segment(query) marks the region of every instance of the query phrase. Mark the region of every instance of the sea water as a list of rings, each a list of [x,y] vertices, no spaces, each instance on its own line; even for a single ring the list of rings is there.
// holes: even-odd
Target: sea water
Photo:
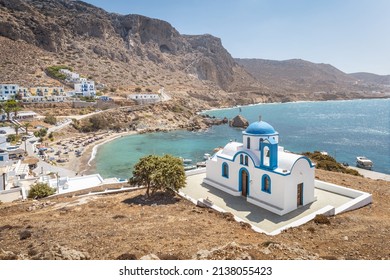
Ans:
[[[284,103],[262,104],[226,109],[211,110],[204,113],[221,118],[226,117],[230,119],[239,114],[243,115],[250,122],[257,121],[260,117],[273,126],[280,136],[279,145],[290,151],[298,153],[308,151],[325,151],[339,161],[355,166],[356,156],[366,156],[374,162],[374,171],[390,174],[390,99],[369,99],[365,100]],[[192,160],[194,164],[202,160],[205,153],[212,153],[215,148],[223,146],[231,140],[242,142],[242,129],[232,128],[227,125],[221,125],[212,127],[205,131],[191,132],[183,130],[135,135],[122,137],[99,147],[94,163],[95,169],[104,177],[111,177],[130,178],[133,167],[140,157],[150,154],[170,154]]]

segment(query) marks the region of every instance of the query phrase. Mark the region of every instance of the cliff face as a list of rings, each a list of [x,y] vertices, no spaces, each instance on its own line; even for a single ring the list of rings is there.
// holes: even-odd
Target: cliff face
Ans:
[[[138,15],[122,15],[109,13],[101,9],[80,1],[60,0],[0,0],[0,35],[15,41],[21,40],[52,53],[63,55],[68,55],[72,53],[80,53],[79,57],[89,60],[95,57],[125,63],[142,71],[141,64],[153,64],[152,68],[162,68],[185,76],[190,75],[191,79],[195,78],[201,81],[210,82],[225,90],[229,90],[235,79],[235,73],[234,68],[240,68],[222,45],[221,40],[210,35],[185,36],[181,34],[167,22]],[[246,74],[248,79],[252,81],[251,77]]]

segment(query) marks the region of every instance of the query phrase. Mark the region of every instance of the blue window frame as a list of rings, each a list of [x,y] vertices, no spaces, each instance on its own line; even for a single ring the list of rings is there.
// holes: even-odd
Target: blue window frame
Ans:
[[[269,176],[265,174],[265,175],[262,176],[262,185],[261,187],[262,191],[267,193],[271,194],[271,180]]]
[[[243,164],[244,160],[243,162],[243,155],[241,153],[240,158],[240,164]]]
[[[245,156],[245,164],[244,165],[248,166],[248,156]]]
[[[250,149],[250,137],[247,137],[247,149]]]
[[[229,178],[229,167],[227,163],[225,161],[222,165],[222,176],[226,178]]]

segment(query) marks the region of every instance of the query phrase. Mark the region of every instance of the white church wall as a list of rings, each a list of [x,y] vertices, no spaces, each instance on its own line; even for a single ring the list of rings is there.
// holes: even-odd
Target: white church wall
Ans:
[[[297,194],[298,184],[303,183],[303,201],[302,205],[305,205],[314,201],[315,200],[314,195],[314,168],[311,168],[308,161],[302,157],[301,159],[297,160],[293,167],[289,181],[289,185],[286,189],[285,198],[285,207],[288,212],[297,209]]]
[[[284,190],[285,186],[284,182],[285,180],[284,176],[270,172],[266,172],[260,169],[256,170],[252,170],[253,175],[252,186],[251,193],[250,191],[249,201],[253,202],[253,200],[257,200],[257,202],[262,202],[266,204],[272,205],[274,207],[267,208],[263,206],[265,208],[273,212],[278,210],[272,208],[277,208],[284,209]],[[271,193],[269,193],[262,191],[262,178],[265,173],[270,177],[271,187]]]
[[[221,186],[217,187],[222,190],[224,190],[224,189],[238,192],[238,187],[237,189],[238,184],[234,184],[236,178],[232,169],[232,164],[230,164],[231,162],[224,160],[214,158],[206,162],[207,178],[210,181],[214,182]],[[228,178],[222,176],[222,165],[223,161],[227,163],[229,167],[229,174]],[[234,194],[235,193],[230,193],[233,195],[239,195],[238,193]]]

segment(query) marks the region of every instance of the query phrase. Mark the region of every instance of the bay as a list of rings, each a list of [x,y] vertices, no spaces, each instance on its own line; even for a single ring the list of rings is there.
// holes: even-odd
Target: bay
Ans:
[[[239,114],[243,115],[250,122],[258,121],[260,114],[262,119],[271,124],[280,135],[280,145],[291,151],[299,153],[306,151],[326,151],[340,162],[346,162],[351,165],[355,165],[356,156],[366,156],[374,162],[374,171],[390,174],[390,99],[368,99],[363,100],[279,103],[251,105],[234,108],[205,111],[204,113],[221,118],[226,117],[230,119]],[[171,154],[185,158],[192,159],[194,164],[199,161],[203,161],[203,153],[212,153],[214,148],[223,146],[230,140],[242,141],[242,129],[232,128],[226,125],[212,127],[206,131],[191,132],[183,130],[126,136],[107,143],[99,147],[94,163],[95,171],[106,177],[130,178],[133,167],[140,157],[150,154]]]

